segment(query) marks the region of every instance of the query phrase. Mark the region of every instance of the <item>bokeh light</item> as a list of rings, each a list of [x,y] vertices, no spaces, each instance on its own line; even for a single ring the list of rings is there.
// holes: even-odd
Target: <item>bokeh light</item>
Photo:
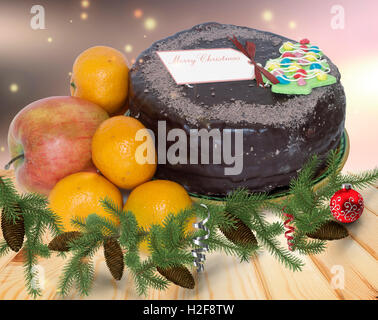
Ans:
[[[262,16],[263,20],[267,21],[268,22],[273,20],[273,15],[272,11],[268,10],[264,10],[266,11],[263,11]]]
[[[86,12],[82,12],[80,16],[81,19],[83,20],[87,20],[88,16],[88,15]]]
[[[147,18],[144,23],[145,28],[148,30],[152,30],[156,28],[156,24],[157,24],[155,19],[151,18]]]
[[[138,19],[142,17],[143,15],[143,11],[141,9],[138,9],[134,10],[134,17]]]
[[[130,44],[126,44],[124,48],[125,52],[128,53],[132,52],[133,48],[134,47]]]
[[[81,2],[81,6],[84,8],[88,8],[90,6],[90,2],[87,0],[82,0]]]
[[[1,152],[4,152],[5,151],[5,147],[2,146],[0,149]]]
[[[12,83],[9,87],[9,90],[13,93],[14,93],[18,92],[19,88],[17,84],[16,83]]]
[[[295,29],[297,25],[295,21],[290,21],[289,24],[289,28],[291,29]]]
[[[131,58],[131,62],[133,65],[136,61],[134,57],[132,60]]]
[[[47,40],[50,44],[53,40],[52,37],[48,37]]]

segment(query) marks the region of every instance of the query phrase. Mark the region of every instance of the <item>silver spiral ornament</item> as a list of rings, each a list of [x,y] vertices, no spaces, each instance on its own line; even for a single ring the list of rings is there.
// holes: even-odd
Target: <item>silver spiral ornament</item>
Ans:
[[[204,266],[203,263],[206,259],[204,252],[209,250],[208,244],[207,244],[202,241],[208,239],[210,235],[210,231],[205,225],[208,221],[210,218],[210,212],[208,208],[205,204],[199,204],[207,210],[208,214],[207,218],[197,223],[193,223],[194,228],[203,230],[208,233],[207,234],[203,236],[194,238],[193,241],[194,244],[201,247],[192,250],[192,255],[194,258],[194,266],[197,267],[197,272],[200,272],[204,270]]]

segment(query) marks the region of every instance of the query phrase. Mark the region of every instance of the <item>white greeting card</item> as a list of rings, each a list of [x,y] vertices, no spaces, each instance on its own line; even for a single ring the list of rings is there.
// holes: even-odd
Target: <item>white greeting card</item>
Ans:
[[[191,50],[169,51],[157,51],[158,55],[173,78],[178,85],[186,84],[203,83],[247,80],[254,80],[254,66],[249,62],[249,58],[239,51],[231,48],[217,48],[215,49],[199,49]]]

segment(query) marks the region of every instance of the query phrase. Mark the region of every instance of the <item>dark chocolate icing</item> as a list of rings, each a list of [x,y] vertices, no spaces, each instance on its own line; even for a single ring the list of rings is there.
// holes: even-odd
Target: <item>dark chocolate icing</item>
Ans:
[[[337,67],[326,57],[331,69],[331,74],[337,78],[337,84],[313,89],[311,95],[285,95],[272,93],[270,89],[257,87],[256,80],[197,84],[190,88],[176,84],[158,57],[155,51],[203,48],[221,48],[234,47],[228,36],[235,35],[242,44],[247,40],[252,41],[256,44],[256,61],[264,65],[267,60],[280,56],[278,49],[283,42],[292,40],[270,33],[244,27],[214,23],[205,23],[156,42],[140,55],[130,71],[131,86],[130,105],[131,115],[137,118],[157,135],[157,120],[167,120],[167,130],[174,128],[184,129],[188,134],[191,128],[243,129],[244,138],[243,171],[239,176],[224,176],[224,164],[193,165],[189,164],[168,165],[158,165],[157,177],[175,181],[183,185],[188,191],[205,195],[224,195],[237,187],[245,187],[254,192],[272,192],[280,188],[288,186],[289,182],[312,154],[316,154],[323,159],[330,150],[338,146],[344,129],[345,113],[345,96]]]

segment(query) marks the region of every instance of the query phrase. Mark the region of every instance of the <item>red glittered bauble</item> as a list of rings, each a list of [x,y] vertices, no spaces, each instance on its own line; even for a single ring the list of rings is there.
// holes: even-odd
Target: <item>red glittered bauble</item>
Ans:
[[[330,203],[330,209],[335,219],[343,223],[350,223],[356,221],[361,215],[363,211],[364,207],[364,203],[361,194],[356,191],[352,189],[350,184],[344,184],[342,189],[336,192],[332,197]]]

